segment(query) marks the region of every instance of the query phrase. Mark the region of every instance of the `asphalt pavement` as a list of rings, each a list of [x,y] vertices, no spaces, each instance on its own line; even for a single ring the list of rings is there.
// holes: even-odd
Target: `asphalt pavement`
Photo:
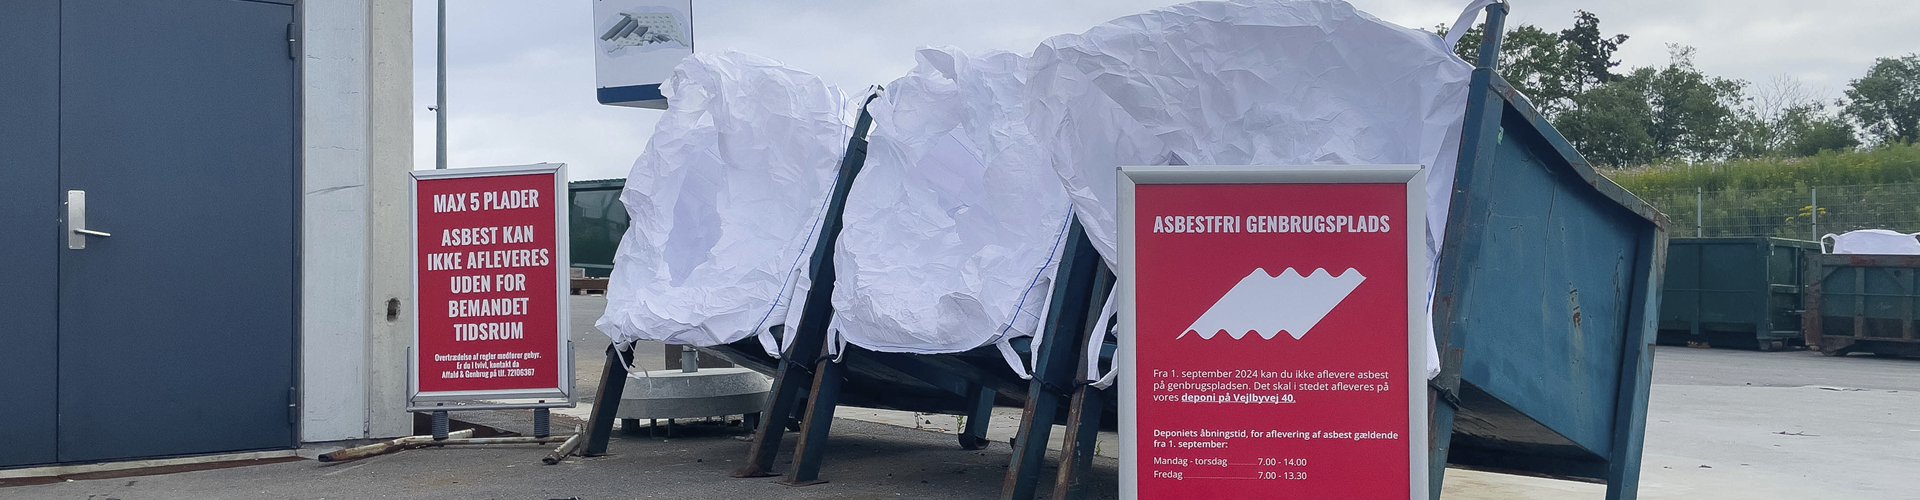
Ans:
[[[722,424],[683,425],[672,438],[635,433],[617,435],[607,456],[539,465],[547,446],[507,446],[423,449],[341,464],[322,464],[311,460],[238,468],[0,488],[0,499],[395,498],[531,499],[710,498],[996,498],[1011,450],[1002,439],[979,451],[960,450],[940,419],[871,414],[870,410],[846,408],[839,413],[871,421],[836,418],[822,475],[830,483],[803,487],[781,486],[775,478],[733,479],[727,475],[747,453],[742,430]],[[1765,352],[1662,347],[1656,350],[1640,496],[1649,499],[1920,499],[1920,360],[1864,356],[1826,357],[1809,351]],[[1603,498],[1603,485],[1453,469],[1448,472],[1444,496],[1451,499]],[[604,307],[604,298],[575,296],[573,335],[579,393],[590,402],[608,340],[590,325]],[[1109,449],[1096,461],[1091,483],[1099,498],[1112,498],[1117,487],[1117,464]],[[665,367],[658,346],[643,346],[639,363],[653,370]],[[512,429],[528,425],[519,413],[498,413],[494,425]],[[782,454],[776,471],[790,467],[790,456]],[[308,449],[303,457],[327,450]]]
[[[329,464],[307,461],[151,476],[88,480],[0,489],[0,499],[150,500],[251,499],[579,499],[885,499],[908,498],[930,500],[991,498],[997,496],[1011,450],[1003,444],[978,451],[962,451],[948,435],[856,421],[836,420],[821,476],[831,482],[803,487],[784,486],[775,478],[734,479],[727,474],[745,458],[748,445],[732,427],[684,425],[676,438],[649,438],[642,434],[619,435],[609,446],[610,456],[574,458],[552,466],[540,464],[549,447],[523,446],[454,447],[412,450],[351,462]],[[1117,471],[1111,459],[1097,460],[1093,479],[1107,491],[1092,498],[1112,498]],[[776,470],[790,468],[791,433]]]
[[[1920,392],[1920,359],[1889,358],[1858,354],[1832,358],[1809,350],[1769,352],[1660,346],[1656,351],[1654,383],[1662,385],[1784,387],[1823,386]]]

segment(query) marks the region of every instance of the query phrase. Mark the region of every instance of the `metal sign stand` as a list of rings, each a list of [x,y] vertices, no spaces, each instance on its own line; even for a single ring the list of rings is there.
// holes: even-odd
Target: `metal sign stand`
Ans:
[[[321,455],[321,461],[348,460],[415,447],[444,445],[566,442],[547,459],[552,464],[579,445],[578,435],[552,436],[550,407],[573,407],[571,346],[566,313],[570,285],[566,268],[558,263],[568,253],[565,164],[530,165],[419,171],[411,172],[410,197],[415,316],[414,335],[408,354],[408,412],[431,412],[431,434],[406,437]],[[450,410],[533,409],[533,436],[473,438],[471,430],[451,431]],[[426,315],[422,297],[449,304],[446,315]],[[449,286],[424,293],[420,281],[430,273]],[[435,214],[425,226],[430,238],[422,240],[423,214]],[[429,383],[422,380],[422,370],[440,375]],[[547,301],[545,284],[552,286],[552,301]],[[528,382],[507,382],[522,377],[535,377]],[[464,352],[480,348],[506,352]],[[551,177],[528,183],[527,176]],[[543,339],[544,332],[553,334],[551,345]],[[423,345],[423,329],[433,333]],[[425,351],[435,354],[431,361],[423,359]],[[552,385],[537,382],[551,378]]]

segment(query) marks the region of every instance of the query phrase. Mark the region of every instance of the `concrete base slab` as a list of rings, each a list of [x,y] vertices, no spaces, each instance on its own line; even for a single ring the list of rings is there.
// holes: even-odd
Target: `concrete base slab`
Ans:
[[[673,370],[658,370],[630,374],[616,416],[623,419],[653,419],[688,418],[756,413],[763,410],[772,385],[771,378],[744,368],[710,368],[692,372]]]

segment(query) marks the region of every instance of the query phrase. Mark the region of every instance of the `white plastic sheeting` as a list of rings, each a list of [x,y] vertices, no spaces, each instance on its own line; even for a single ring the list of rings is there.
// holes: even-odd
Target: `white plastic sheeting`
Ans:
[[[865,166],[849,194],[835,258],[837,281],[833,296],[838,331],[848,343],[872,350],[929,354],[959,352],[1035,332],[1040,323],[1070,215],[1070,203],[1026,125],[1019,72],[1024,58],[1004,51],[973,57],[953,48],[919,50],[917,67],[893,83],[867,108],[874,119]],[[1008,360],[1018,370],[1017,357]]]
[[[1827,234],[1821,240],[1833,239],[1829,253],[1836,254],[1906,255],[1920,255],[1920,233],[1908,234],[1882,229],[1854,230],[1840,235]]]
[[[1028,88],[1033,97],[1028,122],[1068,190],[1082,224],[1109,265],[1114,262],[1116,233],[1116,168],[1125,165],[1417,164],[1428,166],[1428,262],[1436,261],[1446,219],[1472,66],[1454,55],[1437,35],[1386,23],[1337,0],[1280,1],[1241,0],[1182,4],[1117,19],[1082,34],[1047,39],[1032,55]],[[1430,375],[1439,362],[1429,339]]]
[[[868,164],[849,198],[845,230],[835,256],[841,282],[836,289],[837,328],[850,341],[873,350],[952,353],[1034,330],[1044,304],[1052,257],[1067,212],[1033,170],[1050,167],[1096,247],[1110,265],[1116,254],[1115,168],[1125,165],[1427,164],[1430,263],[1442,242],[1471,66],[1453,55],[1438,36],[1380,21],[1339,0],[1240,0],[1183,4],[1118,19],[1081,34],[1052,37],[1027,56],[1005,53],[970,56],[951,49],[921,51],[919,66],[877,101]],[[599,325],[618,341],[648,339],[703,345],[730,342],[784,321],[807,284],[803,266],[848,128],[845,101],[830,86],[766,60],[733,54],[693,56],[668,84],[673,105],[629,182],[625,200],[634,220],[617,260],[608,313]],[[1430,339],[1429,362],[1438,368]]]
[[[758,56],[731,52],[696,54],[685,59],[662,88],[670,104],[626,182],[622,198],[632,221],[620,244],[609,286],[607,310],[595,325],[620,345],[641,340],[700,346],[730,343],[758,333],[771,353],[775,353],[767,330],[776,324],[797,325],[801,300],[810,286],[807,265],[828,198],[851,131],[848,99],[837,89],[810,75]]]
[[[1471,68],[1446,48],[1435,34],[1386,23],[1337,0],[1287,1],[1246,0],[1184,4],[1117,19],[1079,35],[1054,36],[1035,50],[1030,88],[1036,99],[1028,122],[1048,152],[1096,246],[1111,264],[1116,236],[1116,168],[1123,165],[1421,164],[1429,166],[1429,239],[1437,244],[1444,226]]]

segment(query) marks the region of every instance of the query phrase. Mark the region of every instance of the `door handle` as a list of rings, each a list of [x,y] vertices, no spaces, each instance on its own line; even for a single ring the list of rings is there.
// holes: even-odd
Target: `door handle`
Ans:
[[[68,248],[76,250],[85,249],[88,236],[111,237],[110,233],[86,228],[85,192],[81,190],[67,190],[67,215],[66,220],[68,232]]]

